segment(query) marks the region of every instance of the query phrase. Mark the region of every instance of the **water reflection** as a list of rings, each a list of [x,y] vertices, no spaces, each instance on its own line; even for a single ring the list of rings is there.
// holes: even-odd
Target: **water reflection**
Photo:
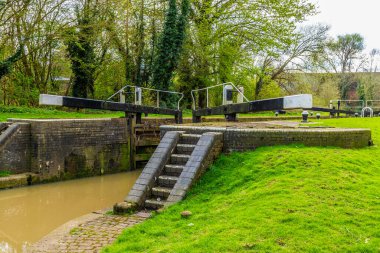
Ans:
[[[26,244],[35,242],[56,228],[70,220],[93,211],[112,206],[115,203],[122,200],[133,185],[140,173],[140,171],[76,180],[9,190],[0,191],[0,253],[14,253],[25,252]]]

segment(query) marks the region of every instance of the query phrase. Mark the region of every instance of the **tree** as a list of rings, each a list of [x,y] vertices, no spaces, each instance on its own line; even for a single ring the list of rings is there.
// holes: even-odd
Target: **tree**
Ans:
[[[323,49],[329,27],[322,25],[317,25],[313,26],[308,26],[300,28],[292,42],[288,48],[275,48],[263,53],[262,57],[258,57],[259,67],[256,71],[258,76],[255,88],[255,98],[258,98],[261,91],[266,84],[275,81],[284,89],[287,89],[286,84],[289,80],[289,73],[300,72],[306,71],[309,67],[309,63],[315,54],[320,53]]]
[[[10,73],[13,66],[21,57],[22,56],[23,48],[24,47],[20,46],[16,53],[5,60],[4,61],[0,61],[0,81],[2,77]]]
[[[0,0],[0,59],[5,59],[16,51],[20,41],[25,41],[24,50],[20,60],[14,64],[12,73],[2,79],[0,94],[6,104],[17,104],[32,105],[37,104],[39,92],[51,92],[65,94],[70,90],[74,81],[74,93],[79,96],[95,96],[101,98],[106,97],[126,84],[146,86],[156,86],[160,88],[181,90],[187,93],[192,89],[204,87],[221,82],[232,81],[245,87],[249,97],[253,97],[255,81],[253,69],[257,67],[257,55],[261,52],[268,52],[272,49],[281,50],[290,46],[295,38],[295,29],[297,24],[315,12],[314,5],[305,0],[273,1],[257,0],[241,1],[227,0],[169,1],[141,0],[29,0],[22,1]],[[70,77],[69,83],[56,81]],[[87,3],[88,11],[84,12]]]
[[[93,96],[94,92],[95,73],[103,61],[108,48],[107,47],[101,48],[100,56],[97,56],[96,51],[96,36],[100,36],[101,28],[98,27],[98,24],[101,20],[97,1],[85,0],[81,9],[78,5],[76,13],[77,17],[77,25],[68,30],[67,44],[68,52],[71,62],[72,71],[74,75],[73,86],[73,96],[87,98],[89,94]]]
[[[365,58],[362,53],[364,49],[364,38],[359,34],[347,34],[345,35],[340,35],[335,39],[331,39],[326,40],[324,50],[314,55],[314,62],[316,67],[327,72],[342,73],[356,72],[362,67],[365,62]]]
[[[165,20],[164,28],[157,47],[157,54],[153,66],[153,75],[152,82],[153,86],[159,89],[168,90],[170,86],[173,73],[177,66],[182,49],[182,47],[185,37],[186,29],[188,21],[189,5],[189,0],[182,0],[181,5],[181,12],[179,16],[178,14],[176,0],[169,0],[169,5]]]
[[[364,38],[359,34],[353,34],[338,35],[336,39],[330,39],[327,41],[323,51],[315,55],[314,60],[316,67],[327,72],[333,72],[338,74],[338,85],[340,93],[340,97],[343,99],[349,99],[348,95],[348,91],[358,88],[360,82],[353,73],[363,69],[367,61],[367,57],[363,54],[364,46]]]
[[[178,86],[184,92],[188,93],[190,89],[202,88],[227,81],[244,80],[238,77],[242,73],[247,73],[246,69],[255,64],[257,53],[267,51],[271,48],[285,48],[289,46],[294,38],[296,24],[315,11],[314,5],[305,1],[293,0],[285,2],[277,0],[268,2],[259,0],[245,1],[221,0],[222,1],[200,0],[192,2],[190,19],[189,34],[178,70]],[[243,86],[248,90],[253,90],[249,87],[254,85],[253,81],[255,72],[250,71],[250,78],[244,78],[248,83],[236,83]],[[199,101],[201,108],[205,100],[200,93]]]

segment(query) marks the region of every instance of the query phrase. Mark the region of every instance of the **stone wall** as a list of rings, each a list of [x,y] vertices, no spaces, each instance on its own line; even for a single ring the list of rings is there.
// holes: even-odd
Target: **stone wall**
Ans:
[[[4,144],[0,148],[0,170],[7,170],[12,172],[16,174],[20,173],[29,172],[30,170],[31,155],[30,154],[31,147],[30,136],[30,124],[26,123],[17,123],[10,127],[18,125],[17,130],[9,136],[4,136],[5,132],[0,136],[8,139],[4,140]]]
[[[10,119],[8,125],[19,125],[18,129],[4,145],[0,145],[0,170],[8,170],[15,174],[30,172],[38,174],[42,180],[52,180],[73,178],[125,171],[130,169],[130,145],[131,137],[127,131],[127,121],[124,117],[111,119],[105,118],[103,119],[32,119],[28,120]],[[159,142],[160,136],[158,127],[163,124],[172,124],[175,119],[158,119],[144,119],[141,126],[136,127],[136,135],[132,144],[137,146],[143,154],[135,154],[139,159],[148,160]],[[4,131],[0,136],[4,138]]]
[[[186,131],[187,133],[200,134],[207,132],[222,132],[224,140],[224,152],[235,151],[253,150],[258,147],[265,146],[296,144],[302,144],[308,146],[332,146],[346,148],[360,148],[368,146],[371,142],[371,131],[368,129],[349,129],[327,128],[314,128],[306,129],[302,128],[294,129],[245,129],[231,128],[209,127],[179,126],[168,126],[161,126],[161,134],[163,134],[167,131]]]
[[[26,170],[35,173],[39,174],[42,180],[48,180],[58,178],[70,178],[97,175],[127,170],[129,169],[129,145],[127,136],[125,119],[83,119],[71,120],[22,120],[23,124],[29,125],[29,148],[25,145],[21,145],[24,141],[14,140],[13,147],[29,152],[30,157],[29,161],[30,165]],[[19,122],[21,120],[9,120]]]

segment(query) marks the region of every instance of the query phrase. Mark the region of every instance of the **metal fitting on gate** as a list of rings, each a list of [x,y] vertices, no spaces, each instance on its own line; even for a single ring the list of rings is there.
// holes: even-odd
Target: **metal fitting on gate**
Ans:
[[[302,114],[302,122],[307,123],[308,121],[309,112],[307,111],[303,111]]]

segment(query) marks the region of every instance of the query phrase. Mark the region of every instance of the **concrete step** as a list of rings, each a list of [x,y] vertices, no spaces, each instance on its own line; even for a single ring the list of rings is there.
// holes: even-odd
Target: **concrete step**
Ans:
[[[164,187],[156,186],[158,187],[153,187],[152,190],[152,195],[157,198],[165,199],[169,196],[172,189],[173,188]]]
[[[179,144],[187,144],[196,145],[199,140],[201,136],[202,135],[190,134],[182,134],[179,141]]]
[[[185,167],[181,165],[167,164],[166,166],[165,164],[164,170],[164,174],[172,176],[179,176],[182,172],[184,168]]]
[[[170,159],[170,163],[172,164],[179,165],[186,165],[186,164],[190,157],[190,155],[180,154],[172,154]]]
[[[191,154],[193,151],[195,147],[195,145],[191,144],[177,144],[176,149],[176,153],[180,154],[184,154],[191,155]]]
[[[149,199],[145,200],[145,208],[149,209],[153,209],[155,210],[159,209],[163,207],[165,203],[165,201],[161,200],[160,201],[158,197],[157,199]]]
[[[178,177],[165,175],[161,175],[160,177],[159,175],[158,182],[159,186],[164,187],[168,187],[173,188],[176,183],[178,179]]]

